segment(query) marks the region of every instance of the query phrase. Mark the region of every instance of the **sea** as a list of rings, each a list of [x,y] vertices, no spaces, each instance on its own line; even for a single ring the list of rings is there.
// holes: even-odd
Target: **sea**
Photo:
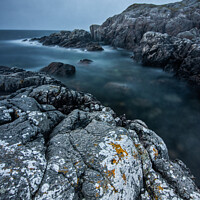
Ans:
[[[125,113],[128,119],[141,119],[154,131],[161,137],[162,137],[168,148],[169,154],[171,159],[181,159],[190,169],[196,178],[196,182],[200,187],[200,92],[195,88],[190,86],[185,82],[177,79],[171,73],[165,72],[159,68],[144,66],[135,62],[131,58],[132,52],[121,49],[117,49],[110,46],[103,46],[104,51],[100,52],[89,52],[78,49],[67,49],[56,46],[52,47],[42,45],[37,42],[21,41],[25,39],[44,36],[59,31],[25,30],[0,30],[0,66],[6,66],[22,68],[26,70],[34,71],[38,71],[52,62],[61,62],[74,65],[76,68],[76,74],[71,77],[55,77],[64,83],[67,87],[92,94],[103,104],[112,108],[119,116]],[[85,65],[78,62],[82,59],[89,59],[93,61],[90,65]]]

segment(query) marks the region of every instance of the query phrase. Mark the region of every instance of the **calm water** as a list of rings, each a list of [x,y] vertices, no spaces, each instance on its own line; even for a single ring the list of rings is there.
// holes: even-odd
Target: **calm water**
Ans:
[[[188,86],[183,82],[177,80],[169,74],[164,72],[160,69],[145,67],[141,66],[130,59],[131,52],[119,49],[115,50],[108,46],[105,46],[105,51],[101,52],[86,52],[79,50],[59,48],[60,47],[45,47],[36,43],[21,42],[21,39],[47,35],[56,31],[0,31],[0,65],[15,66],[29,70],[37,71],[42,67],[47,66],[50,62],[57,61],[75,65],[77,70],[76,75],[70,78],[60,79],[69,87],[91,93],[106,106],[110,106],[119,115],[125,113],[129,119],[141,119],[145,121],[150,128],[163,138],[168,147],[171,158],[178,158],[184,161],[196,177],[199,187],[200,185],[200,169],[199,171],[200,162],[200,100],[198,92]],[[84,65],[78,64],[79,60],[86,58],[95,61],[89,65]]]

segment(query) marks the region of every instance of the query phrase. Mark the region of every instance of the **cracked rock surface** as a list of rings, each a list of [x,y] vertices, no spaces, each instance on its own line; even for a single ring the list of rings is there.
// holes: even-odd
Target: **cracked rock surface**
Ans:
[[[91,95],[71,90],[52,78],[39,73],[28,72],[4,67],[0,75],[0,84],[9,85],[12,76],[17,80],[12,85],[12,90],[7,87],[1,87],[1,93],[7,91],[6,95],[1,96],[0,107],[0,199],[62,199],[76,200],[83,199],[93,200],[98,199],[106,200],[117,199],[135,200],[166,199],[172,200],[187,199],[200,199],[200,192],[194,182],[193,176],[181,160],[172,161],[169,159],[167,147],[162,139],[155,133],[147,127],[145,123],[139,120],[127,120],[123,117],[117,117],[113,110],[104,106]],[[27,78],[32,81],[27,85],[23,85]],[[41,77],[48,81],[41,82]]]

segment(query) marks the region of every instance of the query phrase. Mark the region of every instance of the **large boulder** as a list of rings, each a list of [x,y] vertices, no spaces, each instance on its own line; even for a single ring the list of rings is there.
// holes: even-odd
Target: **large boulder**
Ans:
[[[172,161],[169,159],[167,147],[162,139],[154,132],[149,129],[145,123],[139,120],[127,120],[124,116],[119,119],[111,108],[106,108],[91,95],[77,92],[69,89],[61,85],[53,79],[49,77],[47,78],[53,82],[49,84],[40,85],[36,86],[39,78],[39,73],[32,74],[37,83],[32,83],[29,87],[23,88],[7,96],[1,96],[0,105],[0,193],[1,199],[41,199],[62,199],[75,200],[82,199],[93,200],[97,199],[108,200],[112,199],[145,200],[158,199],[162,200],[169,199],[200,199],[200,194],[199,190],[193,181],[193,177],[185,165],[180,160]],[[3,73],[0,75],[11,77],[16,73],[23,81],[24,75],[29,72],[20,73],[14,70],[10,69],[9,74]],[[5,79],[5,83],[10,79]]]
[[[75,68],[73,65],[66,64],[59,62],[53,62],[51,63],[47,66],[41,69],[41,70],[39,71],[44,72],[51,75],[60,76],[69,76],[75,74],[76,69]]]

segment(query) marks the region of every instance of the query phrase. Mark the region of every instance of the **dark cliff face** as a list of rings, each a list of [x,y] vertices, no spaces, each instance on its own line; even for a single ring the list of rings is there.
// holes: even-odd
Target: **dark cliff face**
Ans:
[[[200,67],[199,63],[200,59],[200,34],[199,30],[200,26],[200,0],[184,0],[181,2],[163,5],[143,4],[133,4],[120,14],[107,19],[101,26],[90,26],[91,34],[94,40],[103,41],[114,46],[133,50],[134,54],[133,58],[145,65],[149,66],[160,67],[166,70],[174,72],[178,77],[183,78],[195,85],[200,85]]]
[[[183,0],[185,1],[169,4],[164,5],[142,4],[134,4],[129,7],[122,13],[109,18],[99,27],[92,28],[91,30],[93,38],[98,40],[102,40],[105,42],[114,46],[130,49],[134,49],[139,43],[142,38],[144,33],[151,31],[170,34],[168,35],[175,36],[181,32],[187,31],[195,27],[200,28],[200,0]]]

